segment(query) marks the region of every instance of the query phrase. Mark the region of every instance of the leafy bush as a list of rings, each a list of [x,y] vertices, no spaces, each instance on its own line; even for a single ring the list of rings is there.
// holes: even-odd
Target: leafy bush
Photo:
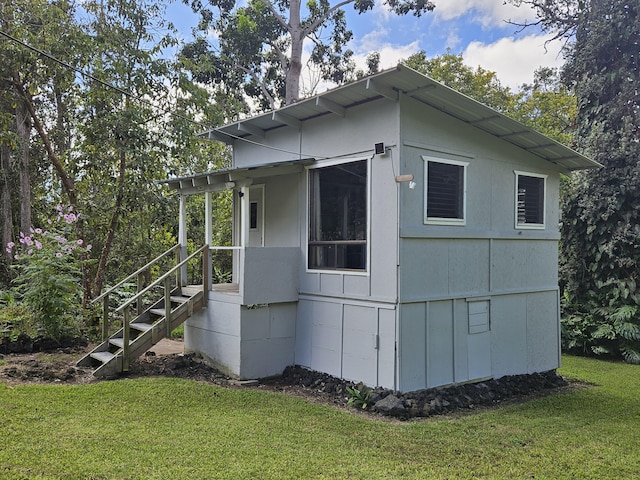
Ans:
[[[568,296],[565,291],[563,305],[565,313],[562,319],[562,347],[564,351],[576,354],[621,357],[629,363],[640,364],[640,312],[637,305],[627,305],[600,307],[592,305],[587,311],[581,311],[574,305],[568,304]]]
[[[73,333],[77,327],[76,319],[81,315],[81,299],[82,295],[81,276],[81,261],[80,254],[91,249],[90,245],[85,247],[82,239],[71,239],[74,233],[73,225],[77,222],[79,215],[58,205],[56,217],[47,221],[48,229],[31,228],[29,233],[20,232],[19,245],[11,242],[6,246],[7,252],[11,254],[17,262],[14,266],[18,273],[17,277],[14,281],[16,299],[33,314],[35,320],[47,336],[58,338],[65,333]]]

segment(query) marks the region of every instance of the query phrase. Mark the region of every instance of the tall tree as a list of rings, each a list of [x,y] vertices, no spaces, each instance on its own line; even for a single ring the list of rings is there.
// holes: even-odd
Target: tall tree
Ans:
[[[351,4],[358,13],[363,13],[374,8],[375,0],[340,0],[332,4],[327,0],[310,0],[305,4],[300,0],[250,0],[245,6],[237,7],[234,0],[210,0],[206,6],[199,0],[183,0],[192,6],[193,10],[201,14],[201,20],[198,26],[199,32],[194,41],[183,48],[182,55],[192,61],[192,74],[195,81],[223,86],[240,96],[245,95],[256,100],[261,108],[273,108],[281,103],[290,104],[298,100],[300,93],[300,77],[302,72],[304,43],[308,41],[313,46],[308,62],[320,71],[323,79],[339,83],[344,81],[346,75],[353,73],[352,52],[345,48],[353,33],[347,28],[344,7]],[[417,16],[434,9],[435,5],[428,0],[385,0],[384,4],[397,14],[406,14],[410,12]],[[212,28],[218,33],[216,44],[210,44],[208,32]]]
[[[563,69],[563,79],[578,98],[577,147],[605,166],[601,169],[574,176],[569,191],[563,202],[561,281],[567,303],[565,328],[568,346],[599,354],[622,354],[627,361],[640,363],[640,109],[640,4],[626,0],[554,1],[537,1],[527,2],[537,8],[541,25],[559,38],[567,38],[567,62]]]
[[[10,2],[0,1],[0,29],[2,33],[0,52],[3,61],[0,66],[0,107],[4,120],[2,124],[3,189],[2,211],[4,220],[2,238],[3,244],[14,239],[18,231],[27,232],[32,225],[33,194],[43,182],[35,182],[35,174],[43,165],[43,157],[33,156],[32,127],[40,127],[51,120],[50,115],[56,109],[48,108],[40,109],[44,114],[34,114],[39,104],[46,104],[53,86],[69,76],[58,64],[47,63],[35,50],[46,47],[54,54],[63,55],[74,48],[73,42],[66,41],[74,31],[68,22],[71,9],[70,3],[62,1],[51,4],[43,0],[18,0]],[[31,45],[33,49],[25,48],[25,44]],[[53,162],[57,157],[49,157]]]

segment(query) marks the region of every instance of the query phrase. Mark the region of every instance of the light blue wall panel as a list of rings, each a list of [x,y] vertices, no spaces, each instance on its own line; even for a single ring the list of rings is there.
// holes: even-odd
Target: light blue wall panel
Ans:
[[[399,105],[386,99],[350,108],[346,112],[344,118],[337,115],[324,115],[304,122],[302,126],[302,142],[301,146],[303,157],[310,158],[328,158],[361,152],[373,154],[375,144],[380,142],[390,145],[397,144],[399,123],[397,119]]]
[[[216,302],[216,308],[212,307],[211,301],[209,307],[198,312],[185,322],[185,351],[189,352],[194,351],[202,353],[208,361],[227,373],[234,375],[238,375],[240,371],[240,332],[241,328],[240,315],[240,305]]]
[[[558,291],[531,294],[527,296],[527,336],[528,372],[539,372],[554,369],[560,367],[559,338],[558,297]]]
[[[489,291],[490,263],[490,255],[489,240],[483,240],[453,239],[448,242],[448,255],[449,259],[448,263],[449,267],[448,272],[448,290],[450,295],[454,296],[462,294],[483,294]]]
[[[328,295],[342,296],[344,291],[344,273],[319,273],[320,279],[320,290],[323,294]]]
[[[343,331],[342,326],[343,313],[341,304],[318,301],[314,302],[312,314],[313,318],[311,348],[311,368],[319,371],[328,373],[335,376],[341,376],[342,340]]]
[[[311,368],[311,353],[313,322],[313,308],[314,302],[303,300],[299,300],[297,308],[297,314],[295,332],[296,330],[295,341],[295,363],[299,365]]]
[[[494,240],[491,248],[492,256],[492,275],[491,282],[493,291],[512,290],[525,290],[555,287],[557,283],[557,242],[541,240]]]
[[[453,312],[452,324],[453,332],[453,360],[454,382],[463,382],[469,380],[468,363],[468,348],[467,344],[468,336],[468,311],[467,302],[463,299],[457,299],[452,302]]]
[[[492,376],[491,365],[491,309],[489,300],[468,301],[468,328],[467,345],[468,357],[467,361],[468,371],[468,379],[478,379]]]
[[[290,161],[300,149],[300,134],[296,128],[288,127],[284,127],[270,131],[263,137],[250,136],[249,139],[254,142],[248,142],[240,140],[235,141],[233,148],[233,159],[236,166],[252,166],[257,164]],[[263,147],[260,145],[276,146],[277,150]]]
[[[265,226],[264,239],[266,247],[275,246],[283,247],[288,246],[300,246],[300,208],[304,207],[298,203],[299,194],[298,189],[304,185],[305,173],[291,175],[270,177],[256,181],[265,185],[265,203],[264,207],[265,217]]]
[[[321,274],[317,272],[309,273],[306,272],[306,253],[302,252],[302,260],[300,264],[299,285],[299,292],[301,293],[320,292],[320,284]]]
[[[269,311],[270,313],[270,338],[282,338],[295,337],[296,331],[297,304],[293,303],[288,303],[286,304],[279,304],[276,306],[272,306]]]
[[[342,374],[343,378],[356,381],[361,381],[370,386],[377,386],[377,360],[378,354],[377,343],[378,321],[376,308],[350,305],[344,305],[344,312],[343,357]]]
[[[454,369],[454,333],[452,301],[440,301],[438,302],[430,302],[427,306],[427,349],[428,353],[427,362],[428,375],[428,387],[449,384],[455,382]]]
[[[396,309],[387,309],[379,308],[378,313],[379,337],[378,364],[378,384],[384,388],[397,389],[396,380]]]
[[[399,390],[404,391],[411,391],[425,388],[427,383],[426,366],[426,360],[427,351],[425,342],[426,338],[426,312],[424,303],[416,303],[400,305],[399,334],[398,344],[399,356]]]
[[[397,223],[398,207],[398,189],[408,189],[408,183],[395,183],[395,172],[398,167],[393,165],[398,162],[399,149],[393,146],[386,155],[374,157],[371,163],[371,200],[370,225],[371,231],[370,252],[370,289],[372,297],[387,300],[395,300],[397,295],[398,229]]]
[[[344,295],[348,298],[360,298],[369,297],[370,291],[371,277],[367,275],[344,275],[343,279]]]
[[[270,308],[266,306],[263,306],[258,308],[248,309],[242,306],[241,337],[243,342],[251,340],[258,340],[265,339],[270,337]]]
[[[239,376],[242,379],[254,379],[277,375],[283,372],[286,366],[294,364],[294,347],[295,339],[291,337],[289,338],[278,338],[267,341],[261,340],[251,340],[243,341],[241,347],[241,370]]]
[[[492,367],[493,376],[497,378],[507,375],[526,373],[528,369],[527,340],[527,304],[526,293],[517,295],[504,295],[493,298],[491,305],[491,323],[492,335],[491,339]]]
[[[400,293],[402,299],[422,299],[434,296],[443,296],[448,295],[449,281],[448,271],[449,265],[448,240],[434,240],[426,241],[422,239],[403,239],[401,253],[401,270]]]

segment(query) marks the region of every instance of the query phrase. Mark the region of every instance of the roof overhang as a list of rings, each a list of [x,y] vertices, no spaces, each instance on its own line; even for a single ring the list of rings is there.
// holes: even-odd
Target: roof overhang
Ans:
[[[242,120],[204,132],[203,136],[230,144],[252,137],[254,142],[264,138],[267,132],[284,127],[300,128],[303,122],[326,115],[344,116],[349,108],[383,98],[398,100],[401,94],[407,96],[483,131],[499,139],[531,153],[568,171],[602,167],[599,163],[544,135],[404,65],[399,65],[394,68],[328,91],[274,111]]]
[[[182,194],[186,195],[209,192],[215,192],[227,190],[252,184],[255,179],[263,178],[272,176],[299,173],[303,171],[305,167],[314,163],[315,159],[299,159],[267,164],[245,166],[222,169],[206,173],[168,179],[158,182],[167,184],[170,189],[177,190]]]

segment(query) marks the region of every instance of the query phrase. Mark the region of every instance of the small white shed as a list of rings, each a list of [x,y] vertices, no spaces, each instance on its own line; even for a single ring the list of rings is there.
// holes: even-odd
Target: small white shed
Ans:
[[[182,197],[234,189],[233,282],[211,287],[207,307],[186,321],[185,349],[202,353],[211,363],[242,379],[278,375],[286,366],[296,364],[353,381],[403,391],[554,369],[560,365],[559,297],[557,277],[560,173],[599,166],[596,162],[403,65],[280,109],[211,130],[207,136],[233,146],[233,163],[230,169],[167,181]],[[183,200],[180,220],[181,242],[185,246],[187,227]],[[207,243],[211,243],[211,209],[207,202]]]

